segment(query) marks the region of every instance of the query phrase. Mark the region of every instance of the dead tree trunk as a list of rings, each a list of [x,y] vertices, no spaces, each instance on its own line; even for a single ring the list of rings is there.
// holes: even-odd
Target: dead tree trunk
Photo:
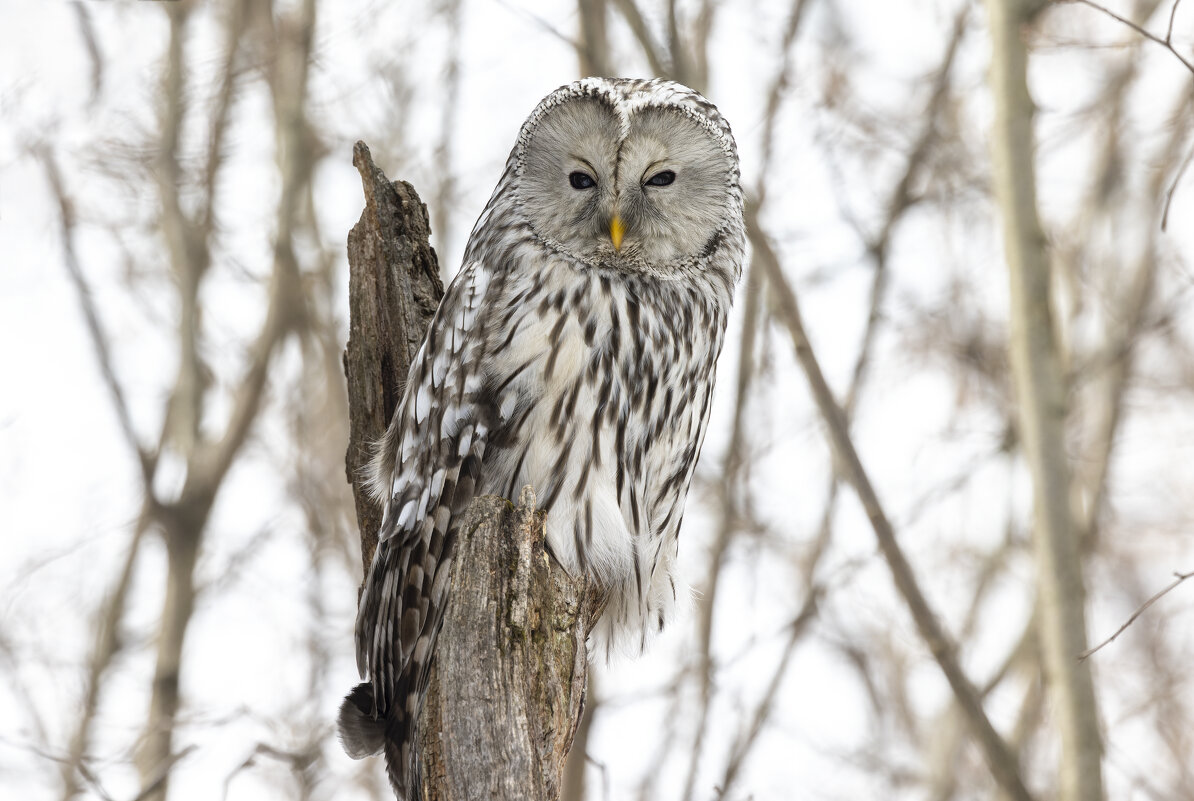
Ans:
[[[581,717],[587,668],[586,637],[595,613],[595,590],[583,579],[572,579],[545,551],[543,514],[536,510],[533,492],[525,488],[517,506],[493,496],[476,499],[459,527],[449,601],[439,639],[419,735],[424,785],[420,796],[427,801],[465,801],[479,798],[515,801],[553,801],[560,797],[565,759]],[[367,206],[347,240],[350,269],[350,337],[345,357],[350,415],[350,440],[346,460],[347,476],[354,489],[366,573],[376,546],[381,510],[365,495],[360,478],[372,443],[381,437],[403,393],[408,368],[443,292],[434,253],[428,245],[427,211],[409,183],[391,182],[372,162],[367,146],[357,142],[353,160],[362,177]]]
[[[412,186],[405,182],[391,182],[373,162],[368,147],[361,141],[354,146],[353,163],[361,174],[366,206],[359,221],[348,235],[350,330],[343,361],[348,385],[350,437],[346,458],[347,479],[353,490],[362,544],[363,569],[367,573],[376,547],[382,509],[366,493],[362,481],[373,443],[382,437],[402,396],[410,366],[444,292],[436,256],[428,242],[430,231],[426,209]]]

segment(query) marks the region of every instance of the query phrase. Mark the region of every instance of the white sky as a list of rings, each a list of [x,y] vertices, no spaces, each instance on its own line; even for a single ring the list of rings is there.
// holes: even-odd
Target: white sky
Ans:
[[[116,214],[149,198],[101,198],[111,187],[87,156],[100,140],[122,140],[151,125],[166,26],[156,3],[89,3],[106,61],[104,97],[89,106],[89,66],[69,4],[0,1],[0,639],[0,660],[20,658],[2,671],[25,686],[0,688],[0,796],[26,799],[57,798],[57,766],[27,749],[38,733],[20,695],[31,695],[50,743],[64,744],[74,722],[95,609],[123,557],[138,502],[134,465],[120,435],[60,252],[56,212],[30,145],[47,140],[62,149],[66,180],[92,213]],[[227,778],[260,741],[287,748],[288,732],[277,721],[295,711],[330,725],[340,696],[356,682],[351,639],[355,577],[330,569],[323,590],[331,616],[326,640],[340,644],[326,698],[306,698],[305,547],[287,535],[302,525],[269,461],[285,449],[274,422],[225,483],[199,572],[200,583],[222,577],[248,541],[270,538],[227,591],[203,596],[187,638],[181,744],[198,746],[174,771],[173,801],[220,798]],[[956,4],[944,0],[840,2],[836,23],[814,5],[780,131],[767,222],[798,285],[814,344],[835,388],[845,386],[863,328],[870,272],[839,207],[844,196],[871,226],[901,164],[898,158],[846,159],[840,175],[827,165],[822,144],[845,136],[817,106],[832,23],[853,38],[853,87],[873,112],[916,108],[926,99],[920,79],[936,66]],[[359,180],[350,162],[352,140],[378,138],[391,122],[385,89],[369,79],[376,64],[393,59],[417,79],[404,168],[380,164],[430,194],[442,111],[437,101],[443,26],[411,27],[405,10],[376,1],[322,2],[310,115],[337,151],[318,172],[316,195],[325,238],[340,243],[361,210]],[[446,269],[454,271],[469,227],[491,191],[521,121],[544,93],[575,78],[575,54],[538,20],[572,36],[577,23],[570,3],[466,0],[461,34],[464,78],[454,156],[460,191],[452,241],[435,243]],[[855,426],[856,442],[897,522],[920,497],[988,450],[1001,422],[977,412],[954,416],[954,388],[941,370],[925,369],[902,351],[908,334],[896,328],[882,335],[870,395]],[[757,748],[737,798],[874,798],[883,790],[842,758],[868,741],[873,717],[857,681],[834,649],[816,641],[798,650],[773,721]],[[702,785],[708,798],[741,713],[761,694],[798,596],[794,569],[744,545],[732,552],[717,621],[718,653],[748,655],[725,668]],[[775,378],[752,421],[773,449],[757,471],[761,515],[797,541],[812,540],[825,480],[825,446],[785,339],[774,335]],[[957,546],[1000,541],[1009,494],[1021,514],[1028,506],[1023,475],[997,458],[984,464],[967,488],[904,531],[904,543],[945,620],[956,626],[969,595],[970,572],[951,570]],[[951,270],[959,264],[988,298],[993,325],[1002,320],[1005,295],[997,232],[988,223],[960,227],[986,207],[971,202],[948,227],[934,214],[908,217],[893,250],[892,318],[942,297]],[[117,279],[125,266],[112,241],[91,227],[79,239],[80,255],[115,345],[117,365],[144,437],[155,431],[175,358],[168,338],[153,334],[174,312],[127,297]],[[1083,190],[1093,136],[1073,116],[1095,85],[1098,52],[1045,48],[1034,60],[1033,88],[1042,112],[1042,210],[1051,222],[1068,221]],[[736,130],[748,185],[757,179],[764,87],[774,69],[777,31],[788,3],[744,0],[719,14],[710,92]],[[1188,407],[1155,394],[1135,399],[1154,413],[1128,429],[1120,509],[1168,526],[1190,489],[1194,426]],[[254,276],[267,264],[274,191],[270,134],[264,97],[258,85],[238,102],[231,168],[220,200],[229,233],[225,251]],[[844,576],[822,614],[861,637],[886,632],[923,660],[923,650],[892,592],[857,503],[847,493],[826,578]],[[686,761],[652,764],[666,709],[658,702],[603,708],[589,750],[608,770],[610,799],[626,798],[644,771],[660,770],[662,798],[676,798]],[[145,711],[152,650],[141,640],[117,662],[94,741],[106,789],[118,800],[136,795],[136,774],[120,763]],[[1032,566],[1024,563],[1004,587],[965,660],[976,676],[987,676],[1027,614]],[[599,669],[600,693],[627,697],[660,687],[688,641],[685,620],[646,657]],[[1152,90],[1133,95],[1142,160],[1159,139],[1174,89],[1188,78],[1157,49],[1143,52]],[[262,311],[260,294],[236,277],[212,281],[212,351],[252,330]],[[958,112],[968,127],[985,126],[991,114],[982,84],[988,48],[980,25],[971,25],[956,79],[974,95]],[[164,555],[152,542],[141,559],[128,633],[151,637]],[[1176,569],[1194,570],[1192,535],[1158,530],[1140,534],[1156,561],[1156,588]],[[701,470],[716,471],[728,426],[737,327],[721,367],[722,382]],[[704,568],[712,505],[692,497],[681,551],[694,584]],[[292,797],[279,768],[270,764],[238,774],[229,787],[229,800]],[[1125,607],[1111,571],[1095,571],[1093,635],[1115,628]],[[1193,254],[1194,179],[1188,177],[1171,210],[1172,252]],[[1146,764],[1125,718],[1107,769],[1112,786]],[[946,696],[936,668],[925,662],[914,688],[916,709],[931,718]],[[210,17],[202,15],[190,62],[201,73],[215,68],[219,46]],[[328,736],[329,797],[353,798],[346,782],[356,768]],[[1072,10],[1072,40],[1124,41],[1125,33]],[[1008,695],[990,705],[997,724],[1009,722],[1016,699]],[[1174,597],[1159,611],[1188,622],[1192,604]],[[1103,713],[1118,721],[1128,700],[1117,695]],[[902,144],[916,134],[908,130],[876,133]],[[1096,668],[1133,662],[1121,649]],[[151,240],[128,243],[142,257],[154,255]],[[1179,15],[1185,32],[1194,24],[1193,7]]]

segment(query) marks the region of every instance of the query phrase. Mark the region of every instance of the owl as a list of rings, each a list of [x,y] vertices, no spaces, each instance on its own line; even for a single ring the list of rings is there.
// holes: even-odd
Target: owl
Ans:
[[[435,644],[447,600],[457,524],[474,496],[493,493],[511,499],[529,483],[545,511],[549,553],[573,576],[586,571],[609,596],[593,635],[608,648],[642,649],[649,634],[662,628],[686,591],[676,574],[677,546],[684,505],[709,418],[716,364],[744,255],[743,205],[736,146],[728,125],[714,105],[687,87],[669,81],[589,78],[560,88],[543,99],[522,126],[497,187],[470,234],[462,267],[449,288],[410,367],[406,390],[370,467],[369,485],[385,509],[377,547],[360,600],[356,628],[357,665],[366,681],[356,687],[341,706],[339,726],[344,749],[355,759],[385,751],[390,781],[398,799],[412,798],[419,781],[415,739]]]

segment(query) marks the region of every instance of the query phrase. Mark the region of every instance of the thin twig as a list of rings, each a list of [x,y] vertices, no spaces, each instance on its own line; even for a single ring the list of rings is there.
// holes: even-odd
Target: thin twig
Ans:
[[[86,779],[92,781],[86,770],[86,756],[93,725],[98,712],[105,677],[113,661],[123,647],[120,630],[125,614],[128,596],[142,541],[148,526],[148,508],[143,511],[135,529],[119,576],[96,616],[97,636],[89,664],[80,717],[70,742],[67,759],[63,762],[63,800],[70,801],[79,791],[75,776],[76,771]]]
[[[1185,173],[1194,159],[1194,146],[1192,146],[1185,157],[1174,178],[1166,194],[1161,225],[1161,230],[1166,232],[1170,208],[1177,187]]]
[[[224,29],[225,44],[221,59],[219,84],[213,104],[203,176],[203,188],[206,199],[201,213],[198,217],[199,237],[206,239],[214,233],[217,184],[221,167],[224,163],[227,150],[225,140],[229,125],[230,113],[235,97],[236,84],[240,71],[237,65],[242,39],[249,23],[250,3],[235,3],[226,11],[230,16],[226,19]]]
[[[153,458],[142,445],[135,429],[123,388],[115,372],[110,341],[99,315],[90,286],[84,274],[75,246],[76,222],[74,205],[66,190],[54,153],[46,146],[34,147],[34,153],[42,162],[50,187],[59,207],[59,225],[65,265],[83,311],[87,328],[104,382],[109,392],[121,429],[130,448],[138,459],[145,490],[151,491],[153,480]]]
[[[1166,37],[1162,39],[1141,26],[1101,5],[1090,0],[1064,0],[1064,2],[1084,4],[1109,16],[1121,23],[1129,27],[1142,36],[1151,41],[1162,46],[1167,50],[1187,68],[1194,75],[1194,64],[1175,49],[1171,41],[1173,23],[1180,0],[1176,0],[1170,15],[1169,26]]]
[[[1166,42],[1171,42],[1173,29],[1177,11],[1179,6],[1180,6],[1181,0],[1175,0],[1172,6],[1167,28],[1166,38]]]
[[[789,636],[776,668],[760,701],[756,707],[749,726],[734,745],[718,790],[717,800],[727,797],[740,773],[741,769],[775,707],[775,701],[787,672],[793,654],[817,614],[817,604],[825,589],[819,585],[811,585],[807,593],[804,602],[797,616],[789,625]]]
[[[1148,312],[1155,302],[1158,266],[1156,237],[1149,237],[1142,245],[1128,280],[1122,283],[1108,303],[1114,302],[1117,307],[1108,317],[1107,332],[1104,343],[1092,356],[1090,374],[1101,378],[1104,398],[1095,427],[1096,435],[1089,453],[1080,460],[1081,468],[1077,474],[1088,497],[1084,514],[1079,521],[1083,548],[1092,550],[1097,547],[1099,520],[1109,489],[1110,464],[1120,440],[1118,433],[1123,423],[1126,396],[1136,378],[1137,364],[1136,346],[1151,316]],[[1158,195],[1164,187],[1165,177],[1180,156],[1188,128],[1180,123],[1189,113],[1194,96],[1194,87],[1187,90],[1170,117],[1169,132],[1166,143],[1159,149],[1161,160],[1154,170],[1146,193],[1151,197]],[[1122,91],[1117,93],[1111,106],[1115,113],[1106,127],[1111,131],[1120,130],[1124,107]],[[1103,173],[1108,174],[1117,169],[1121,158],[1118,147],[1107,147],[1105,151]],[[1170,200],[1185,167],[1181,165],[1169,191],[1164,207],[1161,228],[1165,230]],[[1100,190],[1096,195],[1095,209],[1102,209],[1107,196]],[[1079,222],[1081,228],[1089,228],[1089,222]],[[1126,87],[1126,81],[1115,86]]]
[[[1142,604],[1115,633],[1099,644],[1085,651],[1077,657],[1078,662],[1082,662],[1095,653],[1118,638],[1135,620],[1156,602],[1186,580],[1194,576],[1194,571],[1184,573],[1174,572],[1175,579],[1167,586],[1155,594]]]
[[[533,23],[547,34],[574,49],[578,49],[580,45],[576,40],[560,30],[544,17],[505,0],[496,0],[499,5]]]
[[[13,748],[23,750],[61,766],[66,770],[70,762],[70,758],[56,754],[44,748],[21,741],[10,740],[0,736],[0,744]],[[88,783],[102,801],[113,801],[111,796],[102,785],[94,773],[84,764],[80,764],[77,771]]]

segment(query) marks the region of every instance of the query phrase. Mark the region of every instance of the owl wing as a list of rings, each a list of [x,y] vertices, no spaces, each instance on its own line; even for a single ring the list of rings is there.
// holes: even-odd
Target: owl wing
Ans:
[[[386,502],[378,543],[359,605],[356,627],[357,667],[372,686],[372,698],[359,703],[373,719],[396,718],[408,725],[398,727],[407,756],[410,752],[409,739],[427,680],[434,643],[443,614],[449,580],[455,521],[474,497],[488,436],[496,423],[497,407],[482,397],[485,298],[494,274],[482,263],[467,263],[451,284],[434,317],[425,340],[412,363],[404,395],[375,458],[370,479],[372,490]]]

